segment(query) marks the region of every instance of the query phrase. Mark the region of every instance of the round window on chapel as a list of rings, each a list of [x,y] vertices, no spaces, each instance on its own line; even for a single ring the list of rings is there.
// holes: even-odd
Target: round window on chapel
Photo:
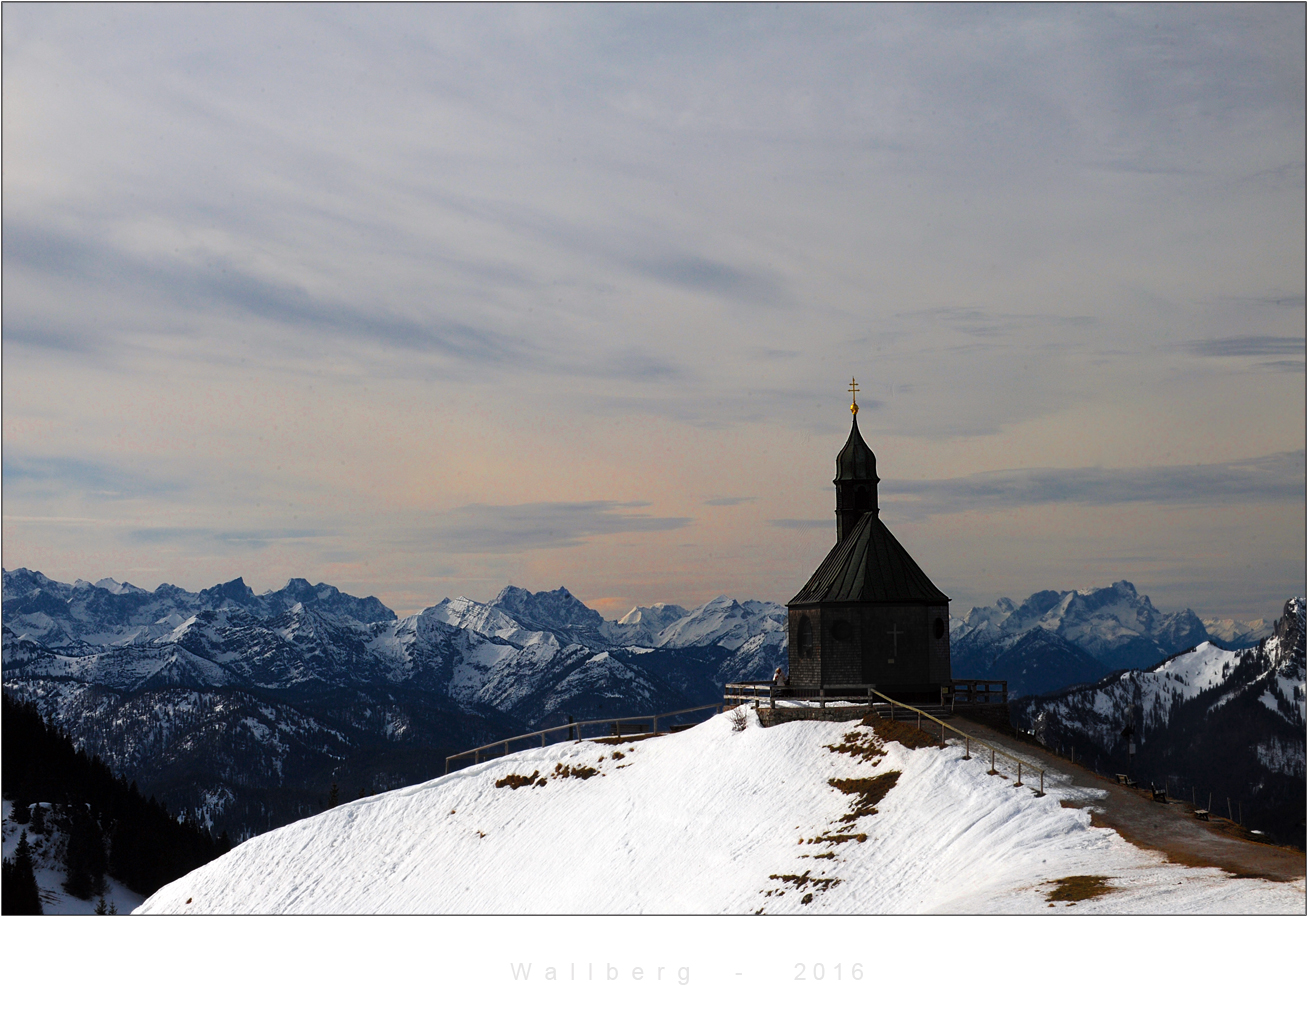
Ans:
[[[832,624],[831,629],[832,637],[838,641],[849,641],[853,636],[853,628],[848,622],[841,620],[837,620]]]
[[[933,632],[936,639],[940,639],[944,637],[946,628],[945,623],[942,618],[938,617],[934,620],[933,627]]]

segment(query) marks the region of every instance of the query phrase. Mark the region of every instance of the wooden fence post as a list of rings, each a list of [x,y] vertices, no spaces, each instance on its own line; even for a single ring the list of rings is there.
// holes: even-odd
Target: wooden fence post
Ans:
[[[1021,778],[1021,770],[1022,766],[1019,760],[1017,767],[1017,780],[1014,784],[1014,787],[1018,787],[1023,785]]]

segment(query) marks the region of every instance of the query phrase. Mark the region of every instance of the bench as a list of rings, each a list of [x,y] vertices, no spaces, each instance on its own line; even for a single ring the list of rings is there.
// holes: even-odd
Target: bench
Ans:
[[[1209,820],[1209,813],[1208,809],[1195,809],[1194,815],[1198,820],[1207,821]]]
[[[1152,797],[1154,801],[1159,802],[1167,803],[1166,789],[1160,789],[1151,785]]]

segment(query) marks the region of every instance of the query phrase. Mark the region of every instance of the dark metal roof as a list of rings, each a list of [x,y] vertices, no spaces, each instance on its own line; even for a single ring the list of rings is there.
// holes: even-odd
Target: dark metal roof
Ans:
[[[949,600],[932,582],[874,513],[867,513],[829,553],[801,591],[790,601],[789,606],[851,602],[947,604]]]
[[[856,414],[853,417],[851,431],[849,437],[836,459],[836,480],[877,480],[875,455],[863,440],[859,431]]]

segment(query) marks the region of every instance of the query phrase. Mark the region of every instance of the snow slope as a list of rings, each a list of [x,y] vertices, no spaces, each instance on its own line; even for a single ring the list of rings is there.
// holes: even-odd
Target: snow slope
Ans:
[[[680,734],[628,744],[570,743],[515,754],[414,786],[351,803],[247,841],[221,858],[162,888],[134,913],[784,913],[1048,912],[1051,880],[1074,875],[1105,875],[1115,892],[1073,905],[1080,912],[1304,912],[1304,883],[1279,884],[1175,866],[1122,840],[1114,831],[1092,827],[1086,809],[1059,806],[1074,790],[1050,784],[1045,798],[987,773],[987,764],[955,747],[910,750],[895,742],[879,744],[858,723],[794,722],[764,730],[752,712],[722,715]],[[828,780],[868,779],[892,772],[899,778],[873,812],[849,818],[859,799]],[[832,750],[841,745],[884,749],[879,757]]]

